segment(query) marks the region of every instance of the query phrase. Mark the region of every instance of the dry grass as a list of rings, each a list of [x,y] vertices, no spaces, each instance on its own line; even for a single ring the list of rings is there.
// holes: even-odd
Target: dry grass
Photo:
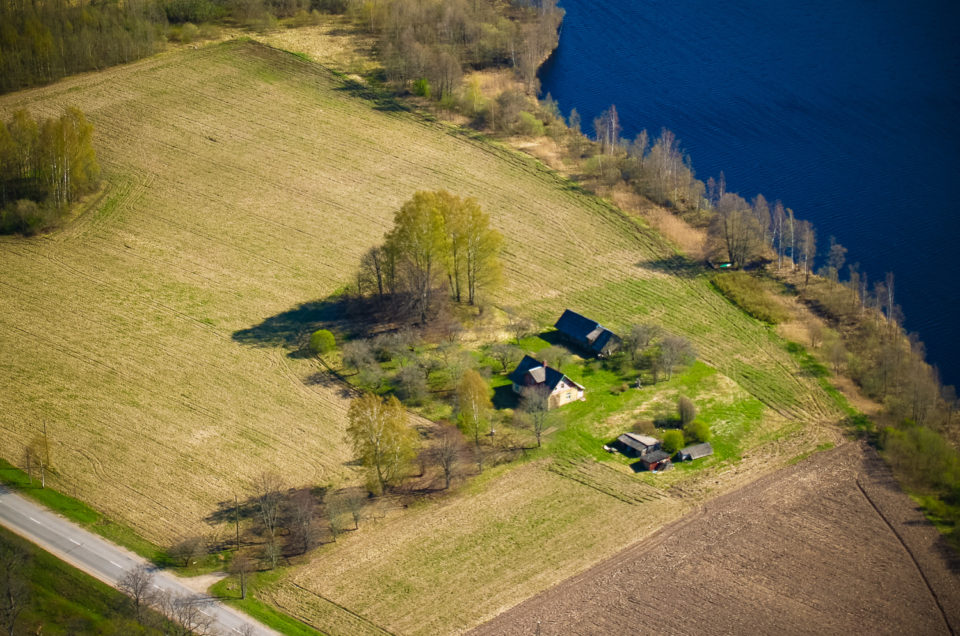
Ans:
[[[159,543],[204,527],[202,518],[265,469],[278,470],[289,484],[334,482],[346,473],[345,403],[336,388],[303,384],[316,367],[292,357],[280,336],[240,342],[234,335],[347,284],[361,253],[381,239],[399,205],[419,189],[443,188],[478,199],[505,237],[505,287],[490,301],[520,307],[548,325],[568,306],[617,328],[648,319],[692,338],[704,359],[772,410],[777,421],[832,421],[839,411],[812,378],[804,377],[772,332],[735,309],[647,226],[581,190],[531,158],[404,112],[381,109],[356,97],[324,69],[291,55],[246,41],[169,54],[0,98],[0,116],[22,106],[47,116],[66,104],[78,105],[93,123],[106,184],[104,196],[64,231],[35,239],[0,238],[0,377],[7,389],[0,398],[0,454],[16,461],[42,421],[48,421],[56,460],[69,491]],[[680,514],[685,505],[652,503],[644,510],[532,464],[480,482],[466,496],[390,518],[321,554],[292,580],[397,631],[437,632],[468,626],[575,572]],[[778,423],[764,430],[778,438],[752,440],[771,467],[813,446],[820,434],[785,433]],[[752,464],[723,467],[715,489],[750,478],[761,469]],[[283,585],[275,592],[278,604],[308,615],[313,609],[294,600],[293,587]]]

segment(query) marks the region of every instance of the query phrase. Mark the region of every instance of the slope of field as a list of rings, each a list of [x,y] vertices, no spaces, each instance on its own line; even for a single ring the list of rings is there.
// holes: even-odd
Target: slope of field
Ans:
[[[939,551],[946,543],[894,482],[880,460],[866,456],[858,445],[849,443],[833,451],[823,453],[711,503],[702,510],[590,570],[547,591],[474,630],[470,634],[576,634],[650,632],[694,634],[792,633],[950,634],[960,626],[960,569],[950,565]]]
[[[311,324],[271,320],[348,284],[361,253],[381,240],[395,210],[417,190],[442,188],[477,198],[506,238],[506,284],[493,301],[521,307],[547,324],[567,305],[617,327],[647,318],[694,339],[702,357],[777,414],[769,430],[754,432],[758,443],[776,436],[785,420],[816,422],[836,418],[836,408],[814,379],[804,376],[771,332],[729,304],[650,231],[526,157],[382,103],[367,101],[325,68],[253,42],[235,42],[161,56],[0,99],[0,116],[22,107],[46,116],[67,104],[79,106],[94,124],[105,192],[67,229],[41,238],[0,238],[0,446],[0,455],[15,461],[46,421],[61,487],[160,543],[204,528],[202,520],[222,501],[247,492],[251,479],[264,470],[276,470],[290,485],[333,482],[346,472],[345,400],[337,388],[303,383],[316,367],[289,354],[291,338]],[[380,569],[400,582],[380,599],[375,575],[353,584],[327,578],[328,565],[350,575],[349,540],[299,580],[305,587],[402,631],[468,625],[616,551],[683,509],[662,516],[621,507],[617,499],[541,468],[524,467],[482,483],[490,491],[483,515],[498,515],[497,492],[514,492],[525,523],[508,544],[471,522],[466,498],[444,524],[444,507],[428,521],[442,536],[423,548],[411,537],[396,540],[389,526],[370,534],[355,550],[381,545]],[[475,592],[432,593],[461,562],[460,550],[476,541],[484,582]],[[497,592],[491,576],[511,568],[522,553],[530,560]],[[541,575],[552,545],[564,557],[563,568]],[[813,435],[790,447],[791,454],[808,450],[822,440]],[[571,517],[557,502],[584,501],[579,515]],[[404,576],[420,577],[429,587],[403,585]],[[585,553],[578,541],[590,536],[596,549]]]

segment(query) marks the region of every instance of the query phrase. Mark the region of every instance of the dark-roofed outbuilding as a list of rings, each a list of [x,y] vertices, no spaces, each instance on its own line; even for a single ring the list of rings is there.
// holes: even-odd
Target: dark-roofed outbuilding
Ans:
[[[678,457],[680,461],[689,461],[708,456],[713,454],[712,446],[708,443],[702,443],[700,444],[692,445],[679,450]]]
[[[568,309],[567,308],[554,325],[557,331],[573,344],[589,353],[602,358],[614,353],[619,348],[621,340],[618,336],[598,323]]]
[[[660,450],[656,450],[647,453],[641,457],[640,461],[643,467],[650,471],[655,471],[664,470],[671,465],[670,459],[670,455],[664,451]]]

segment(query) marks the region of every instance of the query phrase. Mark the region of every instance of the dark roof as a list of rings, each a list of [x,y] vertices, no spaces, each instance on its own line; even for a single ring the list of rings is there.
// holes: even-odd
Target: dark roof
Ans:
[[[618,343],[620,338],[598,323],[568,309],[567,308],[555,324],[555,327],[559,332],[595,353],[602,353],[607,345]]]
[[[528,355],[525,355],[514,371],[508,376],[511,381],[518,385],[545,384],[551,393],[556,387],[566,376],[561,372]],[[576,385],[572,380],[567,379],[569,383]],[[528,376],[532,381],[532,383],[527,381]]]
[[[691,445],[680,450],[680,456],[683,458],[689,457],[691,460],[708,456],[713,454],[712,446],[708,443],[700,443],[702,444]]]
[[[669,459],[670,455],[664,451],[660,450],[656,450],[648,453],[640,459],[646,464],[653,464],[664,461]]]
[[[624,433],[618,437],[617,441],[622,444],[642,454],[646,452],[651,448],[659,444],[659,440],[648,436],[643,436],[632,433]]]

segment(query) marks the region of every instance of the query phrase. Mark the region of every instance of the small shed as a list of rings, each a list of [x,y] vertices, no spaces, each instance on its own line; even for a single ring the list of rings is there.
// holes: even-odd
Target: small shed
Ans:
[[[712,446],[708,443],[702,443],[700,444],[692,445],[679,450],[678,457],[680,461],[690,461],[711,455],[713,454]]]
[[[654,472],[665,470],[671,466],[671,463],[669,454],[662,450],[656,450],[647,453],[641,457],[640,461],[643,467],[648,470]]]
[[[659,450],[661,442],[655,438],[628,432],[618,437],[617,444],[624,454],[642,457],[648,453],[654,451]]]
[[[621,339],[611,331],[598,323],[568,309],[567,308],[555,324],[555,328],[570,342],[592,355],[602,358],[606,357],[617,351],[621,343]]]

